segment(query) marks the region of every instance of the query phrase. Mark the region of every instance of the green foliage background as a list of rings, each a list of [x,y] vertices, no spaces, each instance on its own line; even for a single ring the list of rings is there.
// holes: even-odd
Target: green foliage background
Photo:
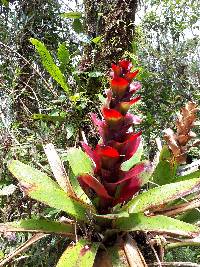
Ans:
[[[75,1],[74,11],[78,12],[75,17],[71,12],[71,7],[56,0],[46,1],[20,1],[0,1],[0,111],[1,115],[0,130],[1,161],[0,166],[0,188],[16,183],[5,167],[5,163],[13,157],[28,162],[35,166],[49,171],[48,164],[41,145],[46,142],[53,142],[64,156],[67,148],[76,145],[82,138],[81,132],[83,129],[90,143],[96,143],[96,133],[87,114],[91,111],[97,111],[104,94],[103,90],[108,87],[108,80],[103,77],[109,73],[106,67],[95,65],[91,71],[82,71],[80,65],[84,47],[88,42],[93,44],[93,53],[95,53],[101,45],[102,36],[89,40],[84,32],[84,16],[83,3]],[[174,127],[175,114],[186,101],[193,100],[199,103],[200,78],[199,74],[200,54],[199,24],[200,1],[184,0],[145,0],[138,7],[138,14],[142,17],[136,28],[135,37],[130,51],[124,51],[124,55],[130,58],[135,66],[140,68],[139,80],[143,85],[141,93],[143,102],[134,109],[143,117],[143,135],[145,142],[146,151],[155,153],[155,137],[162,137],[162,131],[167,127]],[[5,222],[37,214],[44,217],[58,217],[58,211],[47,208],[29,199],[17,189],[13,192],[0,198],[0,221]],[[61,75],[66,80],[57,83],[53,73],[49,73],[48,67],[43,66],[41,58],[28,39],[34,38],[44,43],[50,54],[51,59],[60,71]],[[47,250],[40,257],[46,262],[48,251],[51,251],[50,265],[57,261],[57,253],[61,253],[66,241],[60,242],[55,238],[44,240],[48,245]],[[24,241],[24,237],[18,234],[12,237],[1,237],[0,255],[13,249]],[[179,249],[176,253],[168,252],[166,260],[181,259],[183,254],[187,255],[184,260],[198,261],[200,252],[198,247],[193,254],[190,249]],[[42,241],[27,253],[25,259],[13,266],[41,266],[34,255],[40,254]],[[56,243],[57,251],[52,251],[52,247]],[[194,156],[199,158],[199,152]]]

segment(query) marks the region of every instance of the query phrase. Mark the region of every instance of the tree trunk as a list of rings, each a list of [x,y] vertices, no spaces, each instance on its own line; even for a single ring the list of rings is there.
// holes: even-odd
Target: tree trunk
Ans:
[[[81,64],[81,69],[84,70],[98,69],[105,70],[106,67],[110,67],[111,62],[115,62],[120,59],[123,55],[125,51],[130,51],[131,46],[134,36],[134,26],[135,16],[138,0],[98,0],[94,1],[90,0],[84,0],[85,12],[86,32],[90,39],[100,36],[102,37],[101,42],[97,45],[92,42],[85,47],[84,54]]]

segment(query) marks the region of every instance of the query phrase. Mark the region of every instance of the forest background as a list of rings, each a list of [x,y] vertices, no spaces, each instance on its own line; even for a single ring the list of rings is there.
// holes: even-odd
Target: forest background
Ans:
[[[108,85],[108,77],[111,63],[123,57],[129,58],[136,68],[140,70],[137,80],[142,83],[142,100],[136,107],[137,112],[144,121],[140,127],[143,131],[144,145],[146,153],[150,158],[154,157],[156,149],[156,138],[162,138],[164,129],[169,127],[174,128],[176,113],[189,99],[199,104],[200,74],[199,70],[200,48],[199,36],[200,30],[200,23],[199,19],[200,5],[199,1],[185,0],[178,0],[110,1],[60,1],[54,0],[14,1],[1,0],[0,9],[0,128],[1,133],[0,140],[1,152],[0,173],[0,221],[5,222],[23,218],[32,217],[36,214],[49,218],[56,218],[60,215],[58,211],[31,200],[21,193],[6,168],[6,162],[13,157],[48,171],[48,165],[41,145],[45,142],[51,142],[58,148],[64,161],[67,147],[78,146],[84,135],[91,144],[96,142],[96,134],[87,114],[91,111],[98,112],[99,107],[105,96],[103,91]],[[41,262],[48,263],[51,267],[62,253],[66,241],[51,237],[46,237],[16,261],[15,266],[40,266]],[[29,235],[13,234],[0,237],[0,258],[28,239]],[[169,260],[178,258],[186,261],[190,260],[198,262],[200,254],[200,249],[183,248],[167,254]],[[36,39],[44,43],[50,54],[41,56],[35,49],[35,44],[30,38]],[[51,73],[50,68],[54,63],[58,65],[62,73],[62,77],[57,72]],[[189,153],[192,160],[199,158],[199,153],[196,148]]]

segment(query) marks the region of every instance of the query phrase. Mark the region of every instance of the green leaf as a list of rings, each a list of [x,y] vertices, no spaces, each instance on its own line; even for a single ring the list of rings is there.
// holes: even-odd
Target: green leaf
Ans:
[[[64,90],[64,91],[68,93],[69,89],[64,77],[61,71],[55,63],[50,53],[47,49],[43,43],[36,39],[32,38],[30,38],[30,42],[34,45],[40,56],[44,67],[49,73],[61,86]]]
[[[169,184],[170,183],[175,181],[174,179],[176,174],[177,166],[177,165],[174,160],[172,163],[172,159],[171,154],[167,146],[164,146],[161,151],[160,154],[159,161],[158,165],[157,165],[152,177],[153,182],[154,182],[159,185]]]
[[[100,36],[98,36],[92,39],[91,42],[96,43],[94,44],[99,44],[101,41],[103,37],[101,34]]]
[[[74,137],[74,135],[76,131],[75,127],[71,124],[67,124],[69,125],[66,125],[66,135],[67,139],[70,139],[73,135]]]
[[[70,55],[69,51],[66,46],[65,42],[63,42],[63,43],[59,45],[58,49],[57,56],[60,62],[60,68],[63,72],[64,71],[69,63],[70,59]]]
[[[5,256],[3,251],[1,249],[0,251],[0,260],[4,258]]]
[[[31,232],[35,232],[52,233],[67,234],[73,236],[75,232],[74,225],[70,224],[52,221],[51,221],[44,219],[28,219],[26,220],[22,220],[8,223],[4,224],[0,224],[0,232],[5,231],[18,231],[27,232],[25,231]]]
[[[39,120],[53,122],[58,122],[56,121],[60,122],[63,122],[65,120],[66,114],[63,116],[55,116],[44,114],[33,114],[32,117],[34,120]]]
[[[186,222],[190,223],[194,223],[193,224],[199,221],[200,217],[200,213],[199,209],[193,209],[191,210],[190,210],[186,212],[181,215],[178,216],[178,220],[179,219]]]
[[[73,173],[76,177],[80,175],[81,174],[86,174],[84,173],[92,174],[93,172],[93,164],[89,157],[79,148],[71,148],[70,150],[69,148],[67,155],[67,159],[71,168]]]
[[[6,7],[9,7],[9,0],[1,0],[2,4]]]
[[[91,203],[90,199],[88,197],[84,192],[79,183],[77,179],[77,175],[78,176],[85,173],[92,174],[93,172],[93,165],[89,157],[79,148],[72,148],[68,150],[67,156],[67,160],[69,163],[70,169],[71,167],[70,179],[73,189],[77,196],[82,200],[87,203]]]
[[[67,13],[63,13],[62,12],[61,17],[71,19],[78,19],[82,18],[82,13],[80,12],[65,12]]]
[[[192,236],[199,235],[200,231],[200,228],[194,225],[190,224],[165,216],[161,215],[153,216],[146,216],[143,214],[138,214],[130,214],[129,218],[121,218],[117,219],[114,223],[114,228],[115,228],[121,231],[151,231],[155,232],[172,234],[186,236],[190,237]]]
[[[108,214],[95,214],[94,216],[96,217],[96,221],[100,222],[101,223],[102,221],[106,222],[104,221],[111,220],[115,220],[115,219],[123,217],[123,218],[127,217],[125,218],[129,217],[129,213],[126,211],[125,211],[118,210],[114,212],[118,212],[120,213],[116,213],[112,212],[114,213]]]
[[[10,171],[20,182],[24,191],[32,198],[44,203],[54,208],[64,211],[70,215],[80,220],[88,220],[87,215],[88,210],[92,210],[92,207],[75,199],[70,198],[59,186],[59,185],[44,173],[18,161],[19,160],[13,160],[7,164]]]
[[[189,174],[182,176],[177,176],[176,179],[177,183],[179,181],[183,181],[191,179],[200,177],[200,170],[193,172]]]
[[[82,23],[80,20],[81,19],[74,19],[72,26],[75,32],[79,34],[80,33],[84,31]]]
[[[151,189],[144,193],[140,194],[131,200],[120,210],[125,211],[126,211],[130,213],[136,213],[141,212],[147,210],[152,210],[169,202],[170,201],[172,201],[196,191],[200,190],[200,178],[196,179],[193,179],[165,185]]]
[[[66,266],[75,267],[92,267],[94,263],[95,257],[100,243],[96,243],[82,239],[81,239],[75,244],[77,245],[68,246],[59,260],[58,265],[57,263],[56,267],[68,267]]]
[[[141,141],[139,148],[138,146],[138,148],[136,152],[130,159],[126,161],[121,164],[121,170],[124,171],[129,171],[135,164],[139,163],[143,154],[143,145]]]
[[[101,103],[102,104],[104,105],[106,101],[106,99],[103,95],[99,93],[100,94],[96,94],[96,95],[98,98],[98,99]]]
[[[73,188],[73,190],[78,198],[82,200],[84,202],[88,204],[92,204],[91,200],[90,199],[83,190],[78,181],[76,175],[75,177],[72,171],[70,171],[69,176],[71,184]]]

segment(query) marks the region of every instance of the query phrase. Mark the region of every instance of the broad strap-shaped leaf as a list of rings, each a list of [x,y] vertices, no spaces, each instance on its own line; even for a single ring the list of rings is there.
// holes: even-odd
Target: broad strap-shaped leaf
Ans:
[[[171,153],[167,146],[163,146],[163,147],[160,153],[159,161],[152,176],[152,181],[159,185],[169,184],[170,183],[175,182],[175,177],[177,168],[177,164],[173,159],[171,155]]]
[[[126,211],[129,213],[136,213],[141,212],[147,210],[153,210],[169,202],[170,201],[172,201],[189,194],[200,190],[200,178],[196,179],[192,179],[175,183],[173,183],[165,185],[151,189],[144,193],[140,194],[127,203],[122,209],[122,211]]]
[[[70,54],[68,48],[66,46],[65,42],[64,42],[60,44],[58,48],[57,55],[58,58],[60,62],[60,70],[63,71],[66,69],[69,63],[70,59]]]
[[[34,120],[39,120],[51,122],[57,123],[55,122],[63,122],[65,120],[66,116],[66,114],[62,115],[64,116],[51,115],[43,114],[38,114],[36,113],[31,116]]]
[[[74,190],[76,194],[79,198],[87,203],[91,203],[90,199],[88,197],[84,192],[79,183],[77,177],[82,174],[92,174],[93,172],[93,164],[89,157],[79,148],[72,148],[68,150],[67,157],[67,161],[69,162],[70,170],[71,168],[70,180]]]
[[[66,266],[75,267],[92,267],[94,263],[95,257],[100,243],[95,243],[87,240],[81,239],[74,245],[68,246],[59,260],[58,265],[57,263],[56,267],[68,267]]]
[[[64,12],[66,13],[63,13],[62,12],[61,17],[71,19],[78,19],[82,18],[82,13],[80,12]]]
[[[47,219],[25,219],[27,220],[14,221],[16,222],[2,223],[0,225],[0,232],[33,232],[52,233],[65,234],[65,235],[74,237],[75,230],[73,224],[59,222],[46,220]]]
[[[181,220],[189,223],[193,223],[193,224],[199,221],[200,219],[200,213],[199,209],[195,209],[188,211],[177,217]]]
[[[141,160],[141,158],[143,154],[143,145],[141,141],[140,144],[136,152],[130,159],[126,161],[121,164],[121,170],[124,171],[129,171],[134,165],[138,164]]]
[[[179,181],[183,181],[191,179],[200,177],[200,170],[194,172],[181,176],[177,176],[176,179],[177,183]]]
[[[153,216],[145,216],[144,214],[140,213],[129,214],[131,215],[127,218],[120,218],[115,220],[117,221],[114,221],[114,228],[115,228],[121,231],[152,231],[158,233],[166,233],[174,235],[178,235],[190,237],[194,237],[200,235],[200,228],[194,225],[180,221],[176,219],[161,215]]]
[[[41,58],[43,66],[49,73],[60,85],[64,90],[64,91],[68,93],[69,90],[68,85],[65,80],[65,78],[61,71],[55,63],[50,53],[44,44],[38,40],[33,38],[30,38],[30,42],[34,45]]]
[[[81,175],[82,174],[87,174],[85,173],[92,174],[93,172],[93,164],[89,157],[79,148],[71,148],[70,150],[69,148],[67,155],[67,159],[72,170],[74,175],[77,176]]]
[[[80,220],[87,220],[87,213],[91,211],[94,208],[76,199],[69,197],[66,192],[60,189],[59,185],[44,173],[29,166],[17,160],[13,160],[8,164],[8,168],[13,175],[18,179],[22,186],[22,189],[32,198],[48,205],[51,207],[64,211],[70,215]]]

